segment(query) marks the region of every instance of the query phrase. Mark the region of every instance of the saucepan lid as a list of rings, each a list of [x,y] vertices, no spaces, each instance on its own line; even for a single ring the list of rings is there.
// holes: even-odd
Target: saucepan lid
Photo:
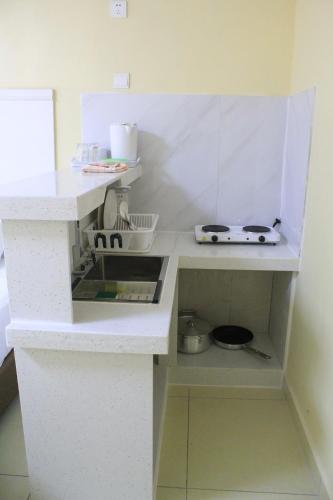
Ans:
[[[205,335],[209,334],[212,330],[211,326],[208,322],[204,320],[199,318],[193,317],[188,320],[184,325],[184,329],[181,333],[187,336],[192,336]]]

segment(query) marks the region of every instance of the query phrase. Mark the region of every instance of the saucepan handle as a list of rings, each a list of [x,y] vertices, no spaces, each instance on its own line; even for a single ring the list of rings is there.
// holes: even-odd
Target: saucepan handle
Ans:
[[[271,356],[265,353],[247,345],[243,347],[245,348],[244,349],[249,352],[254,354],[258,355],[264,359],[269,360],[267,359],[271,359]]]

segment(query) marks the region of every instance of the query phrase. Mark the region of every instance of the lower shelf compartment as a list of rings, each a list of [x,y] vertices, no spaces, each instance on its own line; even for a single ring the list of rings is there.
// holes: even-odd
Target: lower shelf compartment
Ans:
[[[229,350],[223,349],[213,344],[211,346],[208,350],[202,353],[193,355],[178,353],[178,365],[186,367],[234,368],[257,369],[281,369],[281,365],[275,354],[273,345],[268,335],[257,335],[250,345],[272,356],[272,360],[265,360],[253,354],[248,353],[244,350]]]
[[[222,349],[213,344],[208,350],[202,353],[194,355],[189,355],[178,353],[177,360],[177,365],[170,368],[169,382],[177,384],[204,385],[248,386],[269,387],[280,387],[282,383],[282,377],[283,373],[281,364],[275,353],[273,345],[268,335],[257,335],[252,345],[273,357],[269,360],[265,360],[244,350],[235,351]]]

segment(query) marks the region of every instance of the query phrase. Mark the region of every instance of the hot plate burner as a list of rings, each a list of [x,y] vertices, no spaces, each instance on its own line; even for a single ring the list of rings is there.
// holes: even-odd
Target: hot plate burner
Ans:
[[[202,231],[207,232],[214,232],[216,233],[227,232],[230,230],[229,227],[221,225],[204,225],[206,226],[202,226]]]
[[[270,232],[271,229],[269,227],[263,226],[249,225],[251,226],[245,226],[243,227],[243,231],[247,232],[258,233],[266,233]]]
[[[280,233],[273,228],[268,226],[258,226],[254,225],[248,226],[240,226],[206,225],[195,225],[195,238],[198,243],[202,243],[219,244],[223,243],[230,244],[234,243],[235,244],[239,243],[246,244],[269,244],[276,245],[280,240]]]

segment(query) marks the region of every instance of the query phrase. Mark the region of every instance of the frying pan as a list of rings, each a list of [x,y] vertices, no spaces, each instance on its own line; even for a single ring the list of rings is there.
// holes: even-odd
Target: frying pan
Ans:
[[[215,344],[222,348],[230,350],[238,350],[243,349],[250,353],[257,355],[261,357],[266,360],[271,359],[271,356],[260,351],[254,348],[249,346],[254,337],[251,331],[245,328],[237,326],[231,325],[227,325],[218,327],[213,330],[212,334]]]

